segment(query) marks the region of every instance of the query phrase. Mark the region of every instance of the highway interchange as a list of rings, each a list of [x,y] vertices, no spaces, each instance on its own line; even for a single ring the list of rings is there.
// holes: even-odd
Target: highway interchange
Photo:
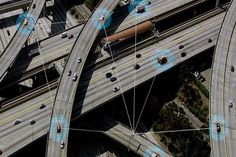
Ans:
[[[203,50],[199,50],[197,45],[192,50],[191,45],[197,44],[193,43],[187,48],[186,46],[186,52],[196,52],[196,54],[211,47],[215,43],[218,31],[219,31],[219,24],[223,17],[223,13],[215,17],[197,25],[187,29],[158,43],[158,45],[166,45],[165,43],[172,40],[173,44],[173,48],[169,48],[170,49],[176,49],[176,55],[180,57],[181,50],[180,52],[174,47],[178,47],[175,42],[183,41],[183,45],[185,43],[190,43],[195,40],[191,37],[198,35],[199,40],[198,43],[204,45],[208,40],[208,38],[212,38],[213,42],[208,44],[207,46],[203,47]],[[17,107],[8,112],[3,112],[1,119],[9,119],[3,123],[9,124],[17,117],[21,117],[28,114],[28,117],[34,117],[33,115],[38,114],[36,113],[40,111],[39,108],[43,102],[47,106],[46,110],[51,110],[52,105],[52,101],[48,93],[43,95],[25,103],[25,107],[21,107],[23,111],[19,113]],[[94,105],[98,105],[102,103],[95,103],[95,97],[90,93],[95,91],[94,88],[90,88],[90,86],[93,87],[96,85],[96,81],[99,81],[99,84],[103,84],[104,81],[109,81],[105,78],[104,71],[110,68],[111,64],[101,69],[96,70],[93,75],[90,82],[89,88],[94,90],[88,90],[91,96],[90,98],[86,96],[84,101],[83,108],[80,114],[82,114],[90,110]],[[126,64],[123,66],[117,66],[120,78],[122,73],[124,79],[120,79],[125,83],[130,84],[129,82],[133,82],[133,78],[128,76],[128,73],[125,77],[125,70],[133,70],[132,61],[130,64]],[[97,98],[100,98],[98,102],[104,102],[114,95],[114,94],[110,92],[112,89],[110,82],[107,88],[111,90],[104,90],[103,94],[108,96],[105,97],[101,96],[97,94]],[[151,63],[145,67],[144,73],[152,72],[149,77],[153,77],[158,72],[153,67]],[[157,45],[148,47],[140,52],[148,55],[146,56],[151,56],[151,53],[147,53],[150,49],[155,52]],[[179,38],[183,34],[187,34],[193,30],[196,30],[191,36]],[[142,61],[144,65],[148,62],[150,58],[142,56]],[[122,64],[122,62],[128,59],[132,59],[133,55],[128,56],[122,61],[117,62],[117,65]],[[204,31],[208,28],[206,28],[201,26],[210,27],[209,32],[213,31],[211,35],[205,36],[209,33]],[[193,55],[195,55],[194,53],[190,53],[183,59],[187,59]],[[54,98],[55,94],[55,89],[50,93]],[[206,25],[207,23],[211,23],[212,20],[216,22],[212,25]],[[138,78],[136,79],[139,83],[145,78],[140,77],[140,82]],[[176,63],[184,61],[181,57],[179,59]],[[45,132],[47,131],[48,125],[44,125]],[[9,136],[4,137],[12,139],[10,133]],[[22,133],[20,129],[18,136]],[[35,125],[40,125],[41,121]],[[109,96],[106,91],[111,94]],[[45,112],[45,109],[41,111],[41,112]],[[28,118],[28,126],[30,120]],[[196,28],[200,29],[198,32]],[[177,41],[174,39],[180,39]],[[122,82],[122,88],[124,85]],[[133,88],[130,85],[129,88]],[[163,47],[163,48],[167,48],[169,47]],[[127,90],[126,88],[124,89],[122,90]],[[28,106],[33,106],[29,108]],[[50,113],[47,114],[50,116]],[[218,24],[218,28],[216,27]],[[140,68],[144,68],[143,66]],[[86,82],[86,76],[85,79]],[[116,95],[119,93],[115,94]]]
[[[98,69],[90,69],[86,71],[81,79],[80,78],[86,59],[96,37],[100,30],[94,27],[94,21],[88,21],[83,25],[74,28],[67,32],[71,32],[81,30],[75,38],[66,42],[58,40],[59,35],[45,40],[45,49],[44,45],[41,52],[48,54],[58,52],[62,52],[58,56],[50,55],[56,58],[50,59],[47,57],[49,65],[55,59],[59,60],[64,57],[70,52],[69,58],[59,83],[59,87],[37,97],[31,100],[21,104],[0,114],[0,149],[3,150],[6,156],[11,154],[47,133],[51,119],[51,126],[57,124],[52,121],[57,118],[58,114],[63,115],[62,126],[65,121],[69,125],[73,104],[75,105],[75,113],[71,116],[75,119],[97,107],[111,99],[133,88],[133,65],[137,62],[141,66],[136,73],[136,85],[138,85],[208,49],[215,45],[219,33],[220,25],[224,17],[224,13],[220,13],[213,15],[209,15],[208,19],[194,23],[184,29],[175,28],[178,33],[168,36],[157,43],[140,50],[136,53],[142,54],[142,57],[134,62],[134,55],[129,55],[122,58],[115,62],[116,70],[110,70],[112,63],[104,66]],[[213,149],[213,156],[234,156],[233,149],[235,145],[234,136],[234,122],[235,113],[233,109],[220,108],[219,104],[227,104],[222,107],[228,106],[230,100],[234,101],[233,95],[234,91],[232,84],[234,85],[233,73],[230,70],[236,56],[232,53],[234,48],[225,43],[230,41],[224,39],[231,35],[230,42],[235,43],[234,40],[233,26],[236,20],[232,14],[236,4],[232,3],[223,24],[218,42],[217,41],[216,54],[214,60],[212,79],[211,100],[211,117],[217,114],[227,119],[222,122],[220,118],[223,128],[223,140],[212,139]],[[67,152],[67,144],[68,132],[62,137],[65,144],[65,149],[60,148],[60,141],[54,140],[55,130],[50,129],[49,135],[47,156],[66,156]],[[22,44],[16,46],[16,51],[10,50],[8,52],[14,52],[13,58],[9,59],[7,63],[3,62],[5,66],[0,73],[3,75],[19,53],[23,45],[29,34],[28,33],[27,37],[23,36]],[[172,63],[165,66],[155,66],[153,63],[159,55],[163,55],[163,52],[171,59]],[[100,5],[97,10],[107,5],[110,10],[105,18],[109,18],[113,10],[119,1],[104,1]],[[104,74],[109,71],[113,72],[118,79],[115,83],[109,81]],[[123,21],[125,22],[129,21],[129,25],[122,23],[118,29],[122,30],[136,24],[128,20]],[[37,19],[43,6],[43,2],[35,5],[40,9],[32,13]],[[13,126],[11,122],[20,117],[23,122],[19,125]],[[72,78],[75,71],[77,71],[78,79],[74,82]],[[111,90],[116,86],[119,86],[121,90],[115,93]],[[41,65],[32,62],[33,66],[29,68],[29,71]],[[77,86],[79,90],[78,94],[79,98],[74,102]],[[115,134],[112,139],[122,142]],[[36,125],[30,125],[31,120],[36,120]],[[186,52],[188,56],[182,57],[181,52]],[[72,74],[69,78],[67,72],[72,69]],[[213,133],[216,121],[214,120],[212,127]],[[184,45],[183,49],[179,50],[178,45]],[[47,106],[43,109],[39,109],[42,104]],[[91,16],[97,17],[95,10]],[[19,39],[14,36],[9,45],[14,42],[14,38]],[[218,84],[223,81],[217,79],[222,79],[227,83]],[[83,59],[78,63],[77,58]],[[147,19],[155,17],[145,16]],[[154,13],[151,15],[159,15],[159,13]],[[125,133],[125,128],[120,127]],[[3,146],[1,141],[7,145]],[[127,146],[126,140],[123,144]],[[17,31],[16,36],[21,32]],[[210,38],[213,42],[208,42]],[[0,59],[4,57],[4,52]],[[140,152],[140,156],[145,152]],[[92,34],[90,37],[87,32]],[[57,44],[53,41],[59,41]],[[162,5],[167,7],[167,4]],[[232,30],[227,29],[232,27]],[[94,32],[90,30],[93,28]],[[174,8],[166,7],[170,9]],[[78,84],[80,80],[81,84]],[[108,136],[112,134],[108,133]]]

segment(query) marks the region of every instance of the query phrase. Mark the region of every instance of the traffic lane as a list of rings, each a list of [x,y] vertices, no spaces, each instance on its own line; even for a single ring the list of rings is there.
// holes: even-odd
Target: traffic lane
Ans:
[[[1,65],[0,72],[0,77],[2,80],[3,75],[6,74],[6,71],[8,68],[13,62],[18,54],[20,50],[23,46],[27,39],[30,34],[31,31],[27,31],[24,33],[27,33],[23,35],[20,29],[25,29],[24,23],[23,21],[20,25],[19,29],[17,31],[14,35],[12,39],[3,52],[0,57],[0,67]],[[34,23],[35,24],[38,17],[39,17],[41,9],[42,8],[45,1],[46,0],[39,1],[35,1],[37,0],[33,1],[28,13],[30,15],[34,15],[35,20]],[[37,5],[35,9],[33,9],[33,4]]]
[[[104,75],[108,72],[112,72],[110,69],[110,65],[109,65],[103,68],[105,70],[96,72],[94,72],[91,77],[93,78],[90,80],[89,80],[90,76],[85,76],[82,78],[87,78],[87,80],[85,79],[84,83],[81,84],[80,87],[81,88],[80,93],[87,92],[86,95],[90,96],[89,91],[92,90],[97,90],[97,88],[101,88],[98,86],[106,84],[105,82],[110,80],[108,79],[103,79],[107,77]],[[143,54],[143,57],[141,58],[149,57],[157,50],[157,46],[160,49],[168,49],[166,48],[159,47],[162,45],[169,44],[171,43],[172,45],[169,45],[175,47],[176,43],[177,42],[172,42],[172,44],[170,41],[166,40],[166,43],[160,43],[160,45],[152,46],[148,48],[147,47],[145,52],[142,52],[142,49],[140,52],[136,52]],[[190,52],[195,50],[199,48],[197,47],[200,46],[196,43],[200,41],[190,37],[189,39],[186,39],[186,41],[183,41],[183,44],[186,45],[185,48],[186,49]],[[135,65],[134,55],[133,54],[134,57],[129,57],[129,59],[124,61],[118,65],[117,64],[117,69],[133,69],[133,66],[131,65]],[[206,35],[207,34],[202,34],[202,38],[203,36],[205,40],[209,38],[216,39],[218,30],[217,32],[215,29],[213,32]],[[212,47],[214,45],[214,41],[213,43],[209,43],[207,44],[207,48]],[[89,81],[89,84],[88,89],[84,88],[88,82]],[[126,75],[127,71],[123,71],[121,75]],[[148,61],[144,64],[148,64],[149,61],[150,63],[150,60],[146,60]],[[97,75],[96,79],[93,79],[95,75]],[[127,63],[129,63],[129,67],[127,67]],[[200,35],[203,32],[199,32]],[[188,44],[184,44],[184,42],[186,43],[190,43]],[[206,49],[205,47],[201,47],[204,49]],[[115,73],[115,70],[113,70],[113,73]],[[132,74],[134,73],[132,72],[131,72]],[[116,76],[116,74],[113,75]],[[219,31],[219,26],[218,29]],[[142,65],[141,68],[142,70]]]
[[[76,104],[76,109],[78,110],[82,104],[83,101],[83,105],[81,113],[84,113],[88,111],[95,106],[95,101],[97,105],[107,100],[111,97],[114,97],[120,94],[121,90],[116,93],[113,93],[112,88],[115,86],[119,86],[119,85],[116,80],[116,83],[111,83],[108,78],[107,80],[104,75],[103,77],[102,75],[102,82],[103,80],[106,82],[99,83],[99,88],[94,88],[94,89],[90,91],[88,90],[86,94],[86,99],[84,100],[85,101],[81,100]],[[141,72],[137,72],[136,75],[136,85],[158,74],[157,70],[151,65],[150,64],[150,58],[148,58],[141,61],[139,62],[141,66],[140,70],[142,70]],[[132,79],[133,79],[133,68],[132,63],[129,67],[125,67],[122,71],[122,73],[118,72],[119,79],[122,81],[120,86],[123,91],[124,91],[133,87],[131,83],[129,83],[133,81],[126,81]],[[187,52],[188,54],[186,58],[187,59],[202,51],[203,50],[198,48],[200,47],[204,47],[202,48],[206,49],[212,46],[209,43],[209,47],[205,47],[201,45],[205,45],[203,41],[203,44],[195,44],[197,45],[196,50]],[[183,59],[179,56],[181,56],[179,51],[177,49],[174,53],[175,56],[176,54],[176,59],[175,64],[177,64],[183,61]],[[117,68],[120,65],[124,65],[120,60],[120,63],[116,63],[118,64]],[[101,81],[97,80],[96,79],[95,83],[96,85]],[[145,54],[151,51],[149,50],[146,50],[148,51],[143,53]],[[126,62],[130,62],[127,60],[123,61]],[[93,86],[92,83],[89,87]],[[207,40],[203,38],[202,38],[202,40]],[[132,57],[129,58],[132,60]],[[105,90],[108,89],[110,90]],[[79,112],[81,111],[76,111]],[[76,112],[75,115],[77,114]]]
[[[45,127],[48,126],[50,118],[50,113],[42,113],[40,118],[39,116],[37,120],[37,121],[33,126],[29,125],[25,127],[23,127],[16,132],[12,132],[12,133],[0,139],[2,140],[1,143],[3,142],[4,144],[4,146],[2,146],[3,153],[5,154],[9,154],[9,155],[20,149],[19,146],[21,147],[21,148],[42,136],[46,134],[47,130],[45,130]],[[34,130],[37,130],[37,132],[34,132]]]

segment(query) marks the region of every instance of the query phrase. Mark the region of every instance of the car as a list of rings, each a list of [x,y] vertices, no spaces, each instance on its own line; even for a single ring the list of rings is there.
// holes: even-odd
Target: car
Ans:
[[[67,73],[68,75],[69,76],[70,76],[72,72],[70,69]]]
[[[147,5],[150,5],[152,3],[149,1],[148,0]]]
[[[186,52],[182,52],[181,55],[181,57],[185,57],[187,55]]]
[[[10,31],[8,29],[7,32],[8,36],[10,36]]]
[[[115,92],[119,91],[120,88],[117,86],[113,88],[113,92]]]
[[[112,70],[116,69],[116,65],[113,65],[109,68]]]
[[[140,66],[139,64],[135,64],[134,67],[135,70],[137,70],[141,67]]]
[[[74,35],[72,34],[67,38],[70,39],[74,37]]]
[[[194,75],[196,78],[199,77],[200,74],[197,70],[196,72],[195,70]]]
[[[140,52],[139,54],[138,52],[136,55],[136,58],[140,58],[141,56]]]
[[[140,5],[136,6],[136,10],[135,8],[136,13],[141,13],[145,11],[145,5]]]
[[[60,144],[60,148],[63,149],[65,145],[64,141],[61,141]]]
[[[131,0],[122,0],[120,3],[121,6],[124,6],[129,4]]]
[[[14,122],[14,125],[16,125],[22,122],[21,121],[20,119],[16,119]]]
[[[233,102],[230,98],[229,100],[229,107],[232,108],[233,106]]]
[[[161,56],[157,58],[159,64],[162,65],[168,62],[168,60],[166,56]]]
[[[217,134],[218,133],[222,132],[221,131],[221,128],[220,123],[216,123]]]
[[[183,49],[184,47],[184,45],[179,45],[179,49]]]
[[[61,127],[60,123],[57,123],[57,133],[61,133]]]
[[[30,125],[33,125],[37,122],[35,120],[31,120],[30,123]]]
[[[67,37],[67,32],[63,32],[62,34],[61,32],[61,38],[63,38]]]
[[[36,5],[37,4],[33,4],[33,9],[35,9]]]
[[[99,19],[100,22],[103,22],[105,20],[105,16],[103,15],[101,15],[101,17]]]
[[[112,77],[112,73],[111,72],[107,72],[106,74],[106,78],[111,78]]]
[[[43,103],[40,107],[40,109],[42,109],[46,107],[45,103],[44,105]]]
[[[76,81],[78,77],[77,73],[74,73],[73,77],[73,81]]]
[[[160,157],[160,155],[155,153],[153,153],[152,152],[151,157]]]
[[[234,66],[231,66],[231,72],[234,72]]]
[[[111,83],[112,82],[113,82],[117,80],[117,77],[113,76],[110,78]]]
[[[29,19],[25,18],[23,23],[25,27],[26,26],[28,25],[28,20]]]
[[[81,57],[80,59],[79,57],[77,60],[78,63],[81,63],[82,61]]]

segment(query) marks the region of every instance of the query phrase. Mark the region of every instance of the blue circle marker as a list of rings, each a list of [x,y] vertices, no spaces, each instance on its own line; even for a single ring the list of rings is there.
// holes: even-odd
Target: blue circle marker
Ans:
[[[223,117],[219,115],[212,115],[211,119],[209,120],[210,134],[212,138],[213,139],[217,141],[220,140],[224,140],[226,135],[228,134],[227,124]],[[217,130],[216,124],[219,123],[221,127],[221,132],[218,133]]]
[[[94,14],[94,17],[92,18],[94,26],[99,30],[108,28],[110,25],[112,21],[112,19],[111,12],[108,10],[104,8],[100,8],[96,9],[96,10]]]
[[[33,15],[27,13],[23,13],[21,14],[20,14],[16,20],[16,22],[17,30],[23,35],[27,35],[27,34],[31,33],[32,29],[33,30],[35,22],[35,19]],[[27,20],[27,24],[24,25],[24,21],[25,23]],[[23,23],[22,25],[20,24]]]
[[[131,0],[130,4],[129,2],[128,10],[129,14],[136,17],[137,19],[138,20],[150,15],[150,8],[149,1],[147,0]],[[144,6],[144,11],[139,13],[136,12],[136,7],[138,7],[139,6]]]
[[[172,67],[175,59],[175,56],[167,49],[156,49],[158,50],[154,51],[152,56],[150,60],[152,64],[155,68],[157,71],[161,72],[166,70]],[[158,63],[158,58],[160,57],[167,57],[167,63],[162,64]]]
[[[160,157],[164,157],[164,151],[158,147],[156,146],[150,146],[144,153],[143,157],[150,157],[154,154],[159,154]]]
[[[67,122],[61,115],[57,115],[57,116],[52,118],[51,126],[50,131],[50,139],[54,141],[59,142],[64,141],[65,138],[67,134],[67,130],[66,132],[65,129],[68,129],[69,126]],[[59,123],[61,127],[61,130],[59,134],[57,131],[57,127]]]

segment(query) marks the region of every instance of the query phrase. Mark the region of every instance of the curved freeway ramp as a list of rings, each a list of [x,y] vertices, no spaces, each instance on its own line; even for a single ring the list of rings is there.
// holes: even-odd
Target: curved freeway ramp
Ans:
[[[110,117],[101,115],[98,115],[98,117],[96,120],[96,126],[94,126],[94,122],[90,122],[84,125],[93,130],[104,130],[103,133],[105,135],[116,141],[124,146],[129,150],[131,150],[135,153],[140,156],[147,157],[172,157],[168,151],[155,144],[145,137],[145,133],[141,134],[141,133],[136,134],[129,128],[121,123],[120,123],[116,121]]]
[[[236,22],[236,0],[233,0],[228,10],[223,22],[217,43],[214,59],[212,75],[211,94],[211,99],[210,126],[210,130],[212,149],[212,156],[217,157],[235,157],[236,139],[236,112],[235,108],[236,96],[236,75],[234,71],[234,68],[236,64],[236,28],[235,30]],[[217,125],[220,127],[217,130]]]
[[[98,7],[93,13],[90,18],[86,23],[83,28],[74,45],[71,50],[69,58],[63,72],[59,85],[54,103],[54,107],[53,114],[51,120],[49,137],[47,151],[47,156],[50,157],[54,156],[58,157],[63,156],[67,156],[68,129],[69,127],[72,109],[77,88],[82,70],[89,52],[96,37],[99,32],[106,24],[110,17],[111,13],[119,3],[120,0],[103,0]],[[59,125],[64,128],[62,132],[57,133],[57,126]],[[68,71],[71,71],[72,75],[68,76]],[[64,142],[62,147],[61,142]]]
[[[18,55],[21,49],[26,42],[29,36],[32,31],[35,24],[37,20],[40,15],[41,11],[42,10],[46,0],[34,0],[31,4],[27,14],[23,15],[23,18],[20,24],[19,25],[17,30],[13,37],[3,52],[0,56],[0,83],[4,77],[7,73],[8,68],[11,66]]]

